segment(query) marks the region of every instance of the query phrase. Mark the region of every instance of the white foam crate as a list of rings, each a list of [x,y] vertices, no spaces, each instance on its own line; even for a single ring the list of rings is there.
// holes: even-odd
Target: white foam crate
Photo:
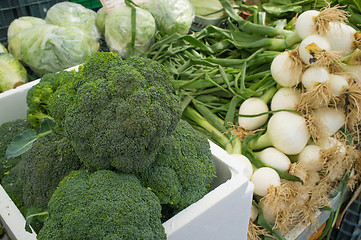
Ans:
[[[197,202],[191,205],[167,221],[163,223],[167,236],[167,240],[240,240],[247,239],[247,235],[253,191],[253,184],[247,179],[247,168],[234,159],[221,148],[210,141],[213,156],[216,167],[216,172],[217,176],[213,182],[211,191]],[[0,219],[5,226],[8,234],[14,240],[29,240],[36,239],[36,234],[31,234],[25,231],[25,219],[6,193],[0,185]],[[4,123],[11,120],[26,118],[26,97],[27,91],[40,80],[36,80],[0,94],[0,124]]]

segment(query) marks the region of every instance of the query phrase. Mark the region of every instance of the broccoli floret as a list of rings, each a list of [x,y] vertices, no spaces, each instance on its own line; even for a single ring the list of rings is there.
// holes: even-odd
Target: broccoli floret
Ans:
[[[73,170],[78,170],[81,166],[80,160],[75,153],[68,139],[60,135],[52,133],[48,135],[40,138],[34,142],[32,148],[20,156],[24,162],[24,168],[20,175],[23,182],[23,197],[24,203],[27,208],[34,207],[45,209],[52,194],[55,190],[61,180]]]
[[[67,108],[73,104],[75,100],[76,95],[78,86],[81,86],[87,80],[84,76],[80,74],[74,74],[71,80],[66,82],[59,86],[56,90],[51,96],[48,103],[47,109],[48,114],[52,117],[56,124],[55,129],[56,132],[61,133],[63,132],[63,125],[62,123],[66,113]]]
[[[165,138],[162,146],[157,155],[154,163],[145,171],[140,175],[143,185],[151,189],[158,197],[162,204],[167,204],[177,211],[181,210],[200,199],[207,193],[215,175],[215,167],[210,148],[207,138],[202,135],[192,128],[188,122],[181,119],[171,136]]]
[[[79,240],[118,239],[137,240],[141,239],[154,240],[159,240],[166,239],[166,235],[160,219],[161,215],[161,206],[158,199],[153,192],[141,186],[140,181],[133,175],[122,173],[118,173],[108,170],[100,170],[92,173],[87,170],[81,170],[70,173],[61,183],[49,201],[49,218],[45,221],[44,226],[40,231],[38,235],[38,240],[62,240],[75,239]]]
[[[178,98],[171,91],[170,74],[158,64],[154,64],[146,70],[140,68],[142,61],[146,65],[150,63],[148,59],[137,57],[133,57],[126,61],[113,65],[106,72],[106,77],[87,82],[77,89],[77,95],[74,104],[67,109],[63,124],[66,134],[71,140],[75,150],[85,166],[98,170],[115,168],[121,171],[129,173],[140,171],[148,167],[155,157],[155,152],[158,148],[162,138],[173,131],[182,114]],[[150,75],[148,71],[154,71]],[[94,65],[92,69],[97,69]]]
[[[76,73],[73,71],[62,71],[58,73],[51,73],[44,75],[41,79],[38,84],[35,85],[28,91],[26,99],[27,104],[28,108],[27,113],[27,117],[31,125],[35,127],[35,128],[39,128],[42,121],[44,117],[51,118],[49,113],[48,108],[49,101],[51,97],[57,89],[58,87],[71,81]]]
[[[17,164],[20,160],[22,158],[18,157],[6,159],[6,151],[9,145],[17,135],[21,134],[24,131],[31,128],[31,126],[27,120],[21,119],[17,119],[19,120],[15,120],[4,123],[0,126],[0,176],[0,180],[3,178],[4,174]]]
[[[103,52],[99,51],[99,52],[93,54],[87,57],[85,61],[79,68],[79,73],[86,77],[89,81],[96,80],[101,78],[105,78],[107,73],[109,69],[116,65],[120,65],[123,61],[121,57],[116,53],[112,52]]]
[[[23,201],[23,187],[20,175],[23,170],[24,166],[24,161],[19,161],[15,166],[11,168],[9,172],[5,175],[1,181],[1,184],[4,189],[17,207],[24,216],[26,208]]]

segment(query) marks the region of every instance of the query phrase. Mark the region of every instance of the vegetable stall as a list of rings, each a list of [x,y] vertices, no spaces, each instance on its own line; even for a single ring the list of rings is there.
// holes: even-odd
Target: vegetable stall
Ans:
[[[253,185],[253,194],[248,210],[247,239],[333,239],[337,235],[348,207],[360,194],[361,163],[359,154],[361,106],[361,4],[357,1],[315,1],[307,0],[231,1],[145,0],[133,1],[127,0],[117,6],[104,5],[93,11],[73,2],[60,2],[49,8],[45,17],[23,16],[13,21],[8,28],[8,39],[0,56],[5,70],[0,69],[0,92],[15,91],[18,86],[36,81],[26,94],[26,129],[18,122],[11,128],[3,124],[4,136],[13,128],[23,130],[12,132],[2,144],[1,163],[2,185],[41,239],[52,239],[81,238],[82,234],[94,228],[104,229],[94,234],[94,238],[138,236],[133,239],[166,239],[161,224],[210,194],[212,182],[217,177],[207,139],[224,151],[230,159],[245,168],[244,178]],[[131,198],[124,200],[118,195],[119,201],[137,202],[137,207],[112,205],[110,200],[117,195],[113,190],[101,188],[112,185]],[[110,216],[99,211],[110,212],[109,207],[125,213],[134,220],[109,221],[121,217],[115,213]],[[123,183],[150,197],[142,200],[124,190]],[[94,226],[75,227],[88,218],[93,218]],[[141,207],[150,216],[135,212]],[[82,194],[95,198],[90,203]],[[47,177],[54,175],[58,177],[51,182]],[[68,156],[75,160],[66,164]],[[299,234],[300,228],[309,232]],[[149,228],[141,227],[145,221]],[[76,70],[64,70],[76,66]]]

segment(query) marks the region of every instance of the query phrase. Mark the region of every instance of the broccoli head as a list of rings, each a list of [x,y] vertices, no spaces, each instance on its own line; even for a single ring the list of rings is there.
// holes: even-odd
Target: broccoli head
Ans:
[[[85,166],[96,170],[105,169],[117,169],[123,172],[131,173],[140,171],[146,168],[154,161],[155,153],[159,146],[162,138],[170,134],[174,129],[181,116],[181,110],[178,98],[173,93],[169,73],[159,64],[149,59],[138,57],[132,57],[125,61],[114,64],[104,73],[105,77],[94,79],[83,84],[77,90],[77,94],[74,104],[67,109],[63,123],[66,135],[70,138],[76,152]],[[150,65],[147,69],[142,66]],[[97,69],[94,65],[92,69]]]
[[[19,162],[21,158],[20,157],[10,158],[6,158],[6,151],[9,145],[17,135],[21,134],[24,131],[31,128],[31,126],[27,120],[21,119],[17,119],[19,120],[15,120],[4,123],[0,126],[0,180],[1,180],[6,172],[8,171],[13,167]]]
[[[170,136],[165,138],[161,148],[156,156],[155,162],[146,170],[139,175],[143,185],[151,189],[158,197],[162,204],[167,204],[177,211],[181,210],[200,199],[207,193],[215,175],[215,167],[211,152],[209,143],[206,137],[202,135],[192,128],[189,123],[184,120],[180,120],[175,130]]]
[[[23,182],[23,199],[24,203],[27,208],[34,207],[45,209],[51,196],[57,187],[60,181],[73,170],[78,170],[81,166],[80,160],[75,153],[68,139],[63,136],[52,133],[40,138],[34,142],[31,149],[21,155],[21,158],[24,163],[24,166],[20,176]]]
[[[49,201],[49,218],[45,221],[44,226],[40,231],[38,235],[38,239],[50,240],[54,239],[59,240],[65,239],[90,240],[106,239],[110,240],[117,239],[138,240],[142,239],[153,240],[159,240],[166,239],[166,235],[160,219],[161,215],[161,206],[158,199],[153,192],[141,186],[140,182],[135,175],[123,173],[118,173],[108,170],[101,170],[94,172],[87,170],[80,170],[72,172],[60,182],[59,186]]]
[[[28,108],[27,113],[27,117],[31,125],[36,128],[39,128],[42,121],[44,117],[51,118],[49,113],[48,108],[49,101],[51,97],[60,85],[67,84],[67,82],[71,81],[75,74],[75,71],[62,71],[58,73],[51,73],[44,75],[41,79],[38,84],[35,85],[28,91],[26,99],[27,104]]]

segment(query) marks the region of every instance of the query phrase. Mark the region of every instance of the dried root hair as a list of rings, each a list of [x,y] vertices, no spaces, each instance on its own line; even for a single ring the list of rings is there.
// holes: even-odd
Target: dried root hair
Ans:
[[[295,71],[294,72],[298,73],[298,79],[300,83],[302,76],[302,75],[306,67],[303,63],[303,62],[300,57],[299,52],[299,47],[294,48],[296,49],[289,50],[285,50],[288,52],[290,60],[290,68]]]
[[[320,179],[320,176],[318,172],[316,171],[311,171],[304,168],[303,164],[299,162],[294,162],[296,163],[292,163],[288,172],[288,173],[292,175],[297,176],[303,181],[303,185],[305,186],[309,186],[311,187],[317,185]]]
[[[355,141],[360,142],[360,132],[361,110],[361,86],[350,74],[348,78],[349,85],[348,89],[339,98],[338,103],[338,107],[343,108],[346,118],[346,125],[347,129],[350,133],[351,136]]]
[[[327,3],[329,5],[321,9],[319,14],[315,18],[316,32],[321,35],[325,35],[329,28],[329,23],[332,22],[347,22],[348,20],[349,13],[346,11],[341,9],[341,6],[338,5],[331,7],[331,3]]]
[[[351,146],[347,144],[344,145],[345,149],[345,152],[337,151],[333,154],[328,154],[329,158],[328,156],[326,163],[325,161],[324,169],[322,170],[323,180],[328,182],[331,186],[331,187],[336,186],[341,179],[342,179],[345,174],[353,168],[354,162],[354,148]],[[333,149],[329,149],[326,151],[334,151]]]
[[[354,174],[350,179],[350,189],[353,190],[352,186],[353,187],[356,187],[357,184],[358,186],[361,180],[361,160],[360,151],[358,150],[355,151],[355,157],[354,155],[355,160],[354,165]]]
[[[351,192],[353,192],[356,188],[358,184],[360,179],[360,174],[358,173],[356,173],[350,176],[348,181],[347,184],[347,188],[350,189]]]
[[[293,228],[298,223],[299,219],[299,215],[303,210],[304,202],[307,201],[311,190],[311,188],[303,185],[299,182],[289,181],[282,179],[282,184],[278,187],[271,190],[266,196],[261,199],[262,204],[270,211],[274,213],[276,219],[275,220],[274,228],[281,232],[287,232]]]
[[[316,86],[311,89],[304,90],[301,94],[301,99],[298,105],[298,109],[302,112],[302,111],[306,111],[310,109],[315,109],[328,106],[332,103],[336,103],[336,96],[335,96],[327,83],[320,83],[320,84]]]
[[[340,69],[342,65],[341,64],[342,60],[341,62],[342,57],[336,53],[331,51],[321,50],[322,51],[318,51],[314,52],[314,57],[317,59],[315,63],[311,64],[314,66],[323,66],[327,68],[327,69],[331,69],[331,72],[335,71],[335,69]]]
[[[232,135],[233,136],[237,136],[240,141],[242,141],[246,136],[251,135],[259,131],[261,131],[264,129],[248,130],[247,130],[240,126],[237,126],[232,123],[228,123],[228,124],[231,128],[231,130],[229,131]]]
[[[272,235],[265,229],[260,226],[259,226],[254,223],[250,221],[248,226],[247,239],[248,240],[260,240],[264,239],[261,237],[264,236],[272,237]]]
[[[319,118],[314,116],[314,110],[312,109],[313,110],[309,110],[306,112],[302,112],[304,113],[303,116],[305,119],[307,128],[310,134],[313,141],[315,142],[322,141],[328,137],[326,131],[325,132],[326,127],[325,126]]]

